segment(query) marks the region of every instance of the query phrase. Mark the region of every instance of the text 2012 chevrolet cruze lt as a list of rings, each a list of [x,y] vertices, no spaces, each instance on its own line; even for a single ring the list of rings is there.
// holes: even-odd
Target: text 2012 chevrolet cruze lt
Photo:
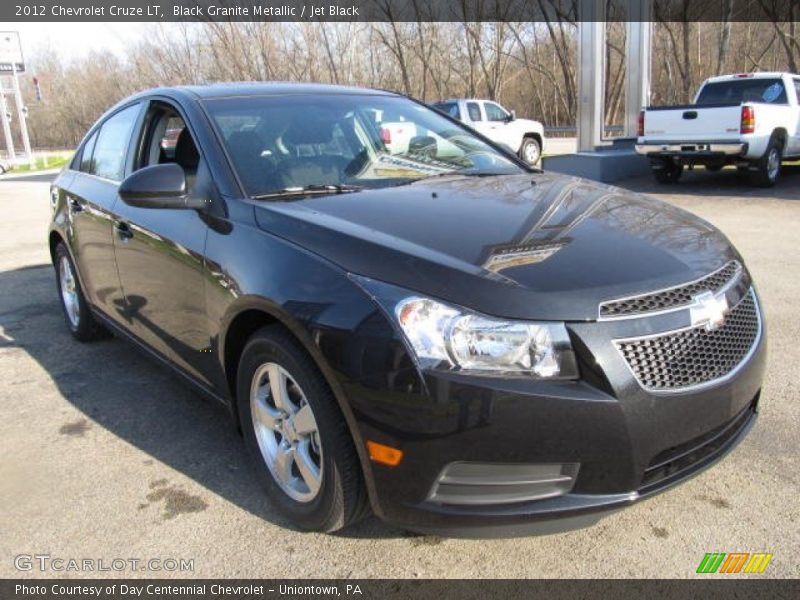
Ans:
[[[765,363],[763,321],[756,293],[741,257],[720,232],[689,213],[628,191],[530,169],[509,152],[425,105],[392,93],[341,87],[283,84],[235,84],[151,90],[126,99],[98,120],[52,188],[53,213],[49,241],[67,324],[77,340],[88,341],[109,330],[130,339],[230,408],[256,461],[272,502],[300,528],[330,531],[349,525],[371,509],[384,520],[407,529],[456,535],[510,535],[580,526],[683,480],[721,457],[745,435],[755,418]],[[388,139],[407,128],[402,140]]]

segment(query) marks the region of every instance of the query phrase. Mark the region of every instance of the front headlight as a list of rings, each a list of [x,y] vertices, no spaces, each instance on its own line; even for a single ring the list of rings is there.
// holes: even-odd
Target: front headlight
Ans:
[[[526,375],[544,379],[576,379],[578,375],[575,358],[565,325],[557,322],[533,322],[497,319],[426,297],[410,294],[400,288],[358,276],[351,275],[395,321],[420,367],[459,370],[473,373]]]
[[[414,296],[403,299],[396,304],[394,311],[398,322],[421,366],[459,368],[463,370],[527,374],[541,378],[569,378],[577,376],[574,359],[565,327],[562,323],[539,323],[500,320],[465,311],[429,298]]]

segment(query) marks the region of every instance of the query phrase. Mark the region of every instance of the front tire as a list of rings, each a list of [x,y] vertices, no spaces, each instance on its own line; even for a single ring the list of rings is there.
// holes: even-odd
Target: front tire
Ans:
[[[773,137],[770,141],[768,146],[764,154],[755,164],[757,170],[751,173],[752,182],[759,187],[770,187],[774,186],[778,179],[780,174],[782,157],[783,145],[778,138]]]
[[[535,138],[529,137],[525,137],[519,151],[519,157],[527,164],[534,167],[539,161],[541,157],[541,145]]]
[[[60,242],[56,247],[54,264],[56,272],[56,280],[62,307],[67,325],[73,337],[82,342],[88,342],[107,337],[108,333],[94,318],[83,293],[74,264],[64,244]]]
[[[330,532],[344,528],[363,517],[368,507],[362,473],[352,438],[336,401],[326,381],[306,352],[288,332],[279,326],[269,326],[261,329],[252,336],[245,347],[239,365],[237,381],[237,406],[245,442],[256,464],[259,476],[274,506],[297,527],[304,530]]]

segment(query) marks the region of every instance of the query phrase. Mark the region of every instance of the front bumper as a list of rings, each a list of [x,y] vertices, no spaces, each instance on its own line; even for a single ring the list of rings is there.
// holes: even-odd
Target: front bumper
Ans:
[[[730,158],[747,155],[748,144],[744,142],[714,142],[716,141],[679,143],[654,141],[634,145],[637,154],[650,157],[673,157],[701,159]]]
[[[426,393],[387,392],[351,384],[348,391],[364,438],[403,449],[405,457],[396,468],[373,464],[369,476],[377,515],[396,526],[426,533],[472,537],[524,535],[562,531],[592,524],[604,515],[658,493],[694,475],[721,458],[741,441],[755,421],[765,364],[765,335],[761,335],[747,360],[738,367],[734,375],[714,385],[684,392],[649,392],[640,385],[610,340],[628,337],[633,330],[644,335],[642,319],[569,324],[582,375],[581,381],[537,381],[524,378],[494,378],[433,371],[424,373]],[[453,505],[431,501],[432,491],[444,468],[455,462],[522,464],[581,463],[571,492],[555,497],[524,502],[478,505]],[[655,329],[675,326],[676,314],[645,321]]]

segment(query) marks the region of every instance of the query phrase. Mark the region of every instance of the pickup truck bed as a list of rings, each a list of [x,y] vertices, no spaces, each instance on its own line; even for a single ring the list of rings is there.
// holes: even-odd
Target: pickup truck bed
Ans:
[[[650,158],[655,177],[661,183],[671,183],[678,180],[685,166],[702,165],[714,172],[728,165],[734,165],[760,185],[773,185],[778,178],[781,160],[800,155],[800,76],[785,74],[765,73],[712,78],[705,82],[698,92],[695,104],[646,108],[641,112],[639,138],[636,147],[637,152]],[[733,102],[708,102],[713,97],[731,97]]]

